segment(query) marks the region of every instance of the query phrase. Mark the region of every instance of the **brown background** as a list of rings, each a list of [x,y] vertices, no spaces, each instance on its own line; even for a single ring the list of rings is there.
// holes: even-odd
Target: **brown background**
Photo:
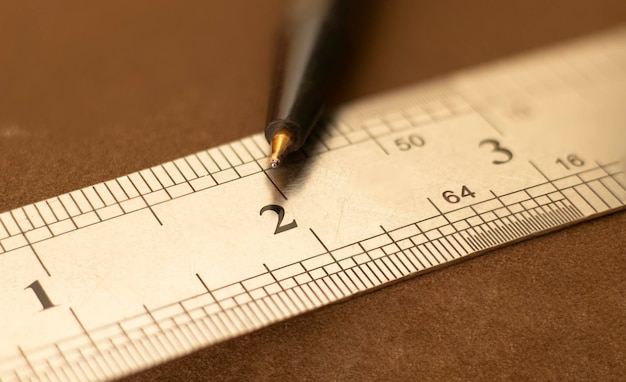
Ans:
[[[268,101],[274,34],[284,5],[279,1],[149,1],[0,1],[0,207],[2,211],[96,183],[261,131]],[[259,331],[133,376],[130,381],[165,380],[475,380],[622,380],[626,379],[626,215],[625,211],[491,253]],[[368,29],[356,36],[364,42],[357,52],[358,64],[344,88],[335,95],[337,103],[447,73],[453,70],[602,29],[626,21],[626,2],[617,0],[425,1],[376,1]]]

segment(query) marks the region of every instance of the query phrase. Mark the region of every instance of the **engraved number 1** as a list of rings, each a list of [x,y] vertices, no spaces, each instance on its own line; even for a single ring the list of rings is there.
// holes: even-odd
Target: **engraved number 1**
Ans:
[[[36,280],[24,289],[32,289],[38,299],[42,305],[42,306],[44,310],[55,306],[50,299],[38,280]]]

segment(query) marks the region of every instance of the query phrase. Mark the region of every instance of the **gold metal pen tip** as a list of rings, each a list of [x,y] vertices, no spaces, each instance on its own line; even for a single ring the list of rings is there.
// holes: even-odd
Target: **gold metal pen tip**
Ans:
[[[271,142],[272,152],[270,159],[270,165],[273,169],[279,167],[282,159],[289,151],[290,146],[293,144],[291,134],[281,131],[274,135]]]

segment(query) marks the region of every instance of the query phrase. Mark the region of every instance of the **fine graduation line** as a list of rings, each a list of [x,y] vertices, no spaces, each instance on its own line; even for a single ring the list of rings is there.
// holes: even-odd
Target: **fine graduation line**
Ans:
[[[325,303],[330,302],[334,299],[339,299],[353,292],[344,277],[354,284],[367,278],[369,279],[371,286],[365,286],[368,288],[380,285],[387,281],[402,278],[405,274],[400,263],[406,266],[401,259],[399,264],[394,261],[401,253],[405,256],[407,252],[413,253],[415,259],[421,263],[420,257],[433,265],[441,264],[439,259],[450,260],[445,254],[455,257],[446,244],[446,242],[456,250],[455,246],[451,244],[453,239],[461,238],[457,242],[462,247],[460,243],[471,238],[480,244],[486,248],[490,248],[511,239],[505,234],[504,228],[508,229],[513,233],[516,226],[520,238],[532,232],[542,232],[557,226],[564,221],[574,221],[581,217],[588,215],[577,208],[582,207],[584,202],[587,207],[595,212],[611,209],[610,205],[603,197],[603,193],[612,194],[611,189],[604,184],[601,180],[613,179],[616,173],[612,174],[603,167],[607,174],[605,177],[584,180],[581,174],[589,170],[572,175],[582,182],[575,185],[563,188],[555,187],[559,191],[569,190],[577,196],[579,200],[570,200],[566,194],[562,199],[552,200],[548,203],[536,203],[539,207],[529,207],[518,200],[508,205],[500,200],[504,195],[499,196],[492,192],[494,198],[508,211],[509,215],[493,220],[485,219],[485,213],[495,211],[495,209],[478,213],[475,204],[470,205],[473,215],[470,217],[476,217],[481,221],[475,224],[469,224],[467,229],[459,229],[454,223],[458,222],[448,218],[451,211],[444,213],[438,210],[440,216],[447,222],[445,226],[437,226],[423,233],[417,222],[413,223],[422,235],[436,232],[439,236],[429,239],[425,242],[414,241],[411,237],[407,238],[413,245],[402,250],[400,244],[400,239],[394,240],[391,234],[397,234],[400,228],[393,229],[388,231],[381,227],[384,233],[360,240],[356,243],[361,250],[363,255],[367,257],[366,261],[360,262],[355,260],[357,255],[350,257],[354,264],[351,268],[345,268],[341,266],[335,271],[330,271],[327,264],[318,266],[310,271],[301,260],[293,264],[299,264],[315,283],[320,282],[318,289],[324,293],[329,292]],[[214,302],[219,306],[220,310],[215,313],[209,313],[206,305],[201,307],[205,314],[207,320],[216,320],[215,326],[221,334],[217,339],[222,339],[240,333],[246,329],[250,329],[250,323],[246,324],[246,314],[241,305],[227,307],[221,303],[235,297],[230,295],[224,296],[219,299],[213,298]],[[288,288],[283,286],[280,282],[289,279],[296,280],[297,288],[303,288],[292,275],[280,280],[274,279],[280,285],[280,291],[272,293],[267,285],[260,287],[267,293],[268,297],[254,301],[270,302],[279,313],[274,319],[278,320],[302,312],[306,304],[295,291],[296,287]],[[73,193],[65,195],[65,200],[57,199],[68,216],[68,220],[72,222],[75,230],[85,226],[78,223],[80,215],[98,210],[81,189],[81,194],[86,198],[89,206],[85,208]],[[80,349],[73,349],[84,359],[88,358],[85,367],[92,368],[94,364],[98,370],[81,371],[84,376],[101,375],[107,375],[107,371],[102,366],[108,364],[107,357],[112,357],[113,352],[123,353],[119,350],[127,345],[119,345],[120,349],[115,348],[105,354],[100,351],[100,359],[97,354],[87,355]],[[153,344],[151,335],[141,328],[142,338],[130,341],[129,345],[141,344],[145,347],[144,340],[153,348],[147,352],[153,360],[158,361],[170,355],[172,350],[163,344],[159,337],[153,338],[158,342]],[[362,243],[367,240],[384,234],[396,246],[397,250],[389,252],[383,249],[383,245],[366,250]],[[170,174],[165,166],[159,167],[166,174],[173,187],[185,183],[189,185],[191,189],[195,190],[181,169],[174,162],[173,164],[176,174]],[[173,335],[179,345],[174,348],[185,348],[190,345],[182,340],[186,335],[182,326],[177,325],[169,329],[161,329],[166,339]],[[149,169],[162,188],[168,195],[170,200],[184,195],[171,194],[169,188],[164,186],[163,181],[153,170]],[[125,197],[124,201],[133,199],[129,197],[129,190],[125,189],[123,182],[115,178],[114,182]],[[332,252],[320,239],[316,233],[310,229],[325,250],[325,254],[331,255],[333,260],[332,264],[339,265]],[[532,196],[528,191],[531,187],[522,190],[526,195],[526,199],[535,202],[538,197],[548,195],[544,194]],[[589,195],[594,195],[603,203],[603,207],[599,209],[594,206],[594,201],[589,199]],[[223,149],[217,148],[226,161],[230,166],[234,164]],[[80,369],[84,366],[75,360],[65,362],[72,371],[72,364]],[[37,352],[30,353],[25,361],[34,365],[30,360],[39,356]],[[33,228],[37,223],[26,214],[25,221]],[[15,377],[20,378],[28,378],[27,374],[15,370]],[[139,195],[143,196],[138,187],[129,176],[128,179]],[[232,169],[237,177],[229,182],[243,177],[239,170],[233,167]],[[120,198],[109,189],[109,192],[117,203],[121,205]],[[444,227],[452,228],[455,232],[451,234],[444,234]],[[230,146],[233,153],[239,161],[243,161],[242,157]],[[520,206],[523,210],[516,212],[511,211],[514,205]],[[24,227],[20,225],[23,221],[18,221],[18,229],[24,234]],[[313,271],[322,270],[322,275],[312,276]],[[49,370],[37,369],[44,375],[49,375]],[[212,293],[206,286],[198,274],[196,274],[201,283],[205,285],[208,293]],[[596,181],[602,188],[596,189],[592,182]],[[183,180],[176,184],[177,175],[182,176]],[[175,302],[184,308],[184,300]],[[106,328],[105,327],[92,329],[93,333]],[[332,146],[324,142],[325,149],[329,150]],[[145,208],[149,208],[152,204],[146,202],[144,197]],[[174,316],[168,316],[162,320],[173,320]],[[461,220],[468,224],[470,216]],[[169,305],[154,309],[158,311],[172,305]],[[215,289],[216,291],[225,290],[228,286]],[[189,315],[196,313],[195,309],[190,312],[185,309]],[[207,150],[207,155],[214,161],[216,161]],[[467,248],[463,248],[467,254],[472,253]],[[207,175],[213,178],[211,172],[207,170]],[[357,275],[357,279],[352,279],[351,274]],[[619,180],[615,180],[617,184],[623,188]],[[131,213],[136,210],[122,212],[124,214]],[[244,293],[252,293],[244,287]],[[216,181],[215,186],[225,183]],[[553,183],[555,179],[550,180],[546,178],[549,183]],[[422,221],[430,220],[435,217],[429,217]],[[113,343],[107,337],[106,343]],[[101,198],[104,203],[103,195],[97,194]],[[153,317],[155,324],[161,326]],[[51,363],[46,359],[47,364],[51,367]],[[121,328],[122,324],[118,322],[116,324]],[[37,209],[39,216],[43,214]],[[497,223],[502,223],[502,229]],[[20,220],[12,216],[13,220]],[[106,220],[100,218],[98,222]],[[381,258],[376,256],[382,253]],[[43,220],[47,225],[48,223],[44,218]],[[466,243],[471,247],[470,241]],[[415,266],[416,272],[420,271]],[[72,312],[79,323],[78,318]],[[198,321],[204,323],[204,319]],[[99,365],[99,361],[105,363]],[[273,272],[267,271],[274,276]],[[94,342],[93,336],[90,340]],[[108,188],[107,183],[103,184]],[[363,279],[359,274],[364,275]],[[32,372],[37,373],[33,368]],[[373,253],[377,250],[377,255]],[[54,344],[58,349],[58,344]],[[406,257],[411,262],[410,258]]]

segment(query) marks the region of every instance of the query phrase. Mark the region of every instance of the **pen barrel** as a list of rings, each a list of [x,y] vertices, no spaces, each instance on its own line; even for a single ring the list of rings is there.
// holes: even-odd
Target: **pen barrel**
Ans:
[[[269,143],[273,136],[279,131],[287,132],[291,137],[293,143],[289,151],[295,151],[301,147],[317,122],[324,109],[324,104],[332,87],[332,83],[342,65],[347,37],[344,23],[346,3],[349,0],[339,0],[326,2],[314,1],[317,11],[304,19],[297,21],[297,26],[289,28],[277,68],[274,85],[274,90],[268,115],[270,121],[264,133]]]

